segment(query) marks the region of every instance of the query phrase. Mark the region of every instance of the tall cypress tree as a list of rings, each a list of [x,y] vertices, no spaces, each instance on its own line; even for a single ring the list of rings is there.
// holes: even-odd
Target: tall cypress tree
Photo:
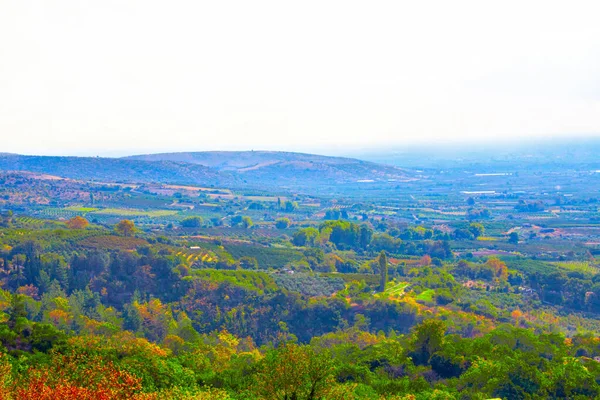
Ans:
[[[386,252],[382,250],[380,253],[378,261],[379,262],[380,278],[380,290],[381,292],[385,291],[386,285],[388,278],[388,267],[387,258],[385,253]]]

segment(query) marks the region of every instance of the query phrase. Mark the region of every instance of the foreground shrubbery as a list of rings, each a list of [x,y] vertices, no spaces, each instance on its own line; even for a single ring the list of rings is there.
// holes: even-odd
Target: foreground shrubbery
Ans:
[[[275,341],[259,348],[249,339],[240,339],[225,331],[191,337],[187,340],[171,335],[157,345],[123,331],[108,336],[84,335],[52,339],[49,350],[28,352],[4,349],[0,358],[0,399],[289,399],[451,399],[499,397],[512,399],[539,398],[594,398],[600,395],[600,364],[591,358],[600,354],[597,338],[583,335],[568,339],[558,334],[536,334],[531,330],[504,325],[479,338],[465,338],[447,334],[445,324],[437,320],[427,320],[417,326],[407,335],[374,334],[361,330],[364,321],[358,320],[356,326],[314,338],[309,345],[298,345],[293,337],[282,335]]]

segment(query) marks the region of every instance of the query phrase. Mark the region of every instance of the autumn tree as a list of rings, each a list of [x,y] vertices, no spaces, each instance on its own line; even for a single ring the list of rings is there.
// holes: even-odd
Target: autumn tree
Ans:
[[[115,231],[119,234],[125,236],[132,236],[136,229],[133,221],[129,220],[121,220],[115,227]]]
[[[387,258],[385,253],[386,252],[382,250],[380,253],[378,260],[380,276],[380,290],[381,292],[385,291],[386,285],[388,278],[388,267]]]
[[[89,224],[88,220],[80,216],[75,216],[67,221],[66,224],[69,229],[85,229]]]
[[[422,266],[430,266],[432,262],[431,256],[427,255],[427,254],[420,258],[419,265]]]
[[[508,277],[508,269],[506,264],[501,260],[497,257],[490,257],[486,262],[485,266],[489,268],[494,272],[494,277],[502,281],[506,281]]]

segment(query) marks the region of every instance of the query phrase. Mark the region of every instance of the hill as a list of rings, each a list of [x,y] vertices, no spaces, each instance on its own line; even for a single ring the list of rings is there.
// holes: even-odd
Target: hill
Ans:
[[[102,181],[151,182],[160,182],[214,185],[225,185],[234,183],[238,180],[230,174],[217,171],[200,165],[163,161],[154,162],[110,158],[90,157],[29,156],[9,154],[0,154],[0,170],[9,171],[27,171],[47,174],[76,179]]]
[[[206,152],[189,152],[140,155],[125,158],[131,160],[183,162],[197,164],[223,171],[229,171],[238,174],[247,182],[273,183],[281,179],[290,184],[306,184],[313,185],[319,183],[348,183],[360,181],[400,181],[410,179],[409,172],[400,168],[351,158],[326,156],[311,154],[289,152],[267,151],[210,151]]]
[[[134,182],[152,182],[223,186],[274,187],[286,187],[305,188],[329,186],[340,184],[377,181],[381,182],[404,181],[412,179],[407,171],[396,167],[349,158],[323,156],[308,154],[283,152],[248,151],[244,152],[209,152],[154,154],[134,156],[122,158],[32,156],[9,154],[0,154],[0,170],[9,171],[27,171],[84,180]]]

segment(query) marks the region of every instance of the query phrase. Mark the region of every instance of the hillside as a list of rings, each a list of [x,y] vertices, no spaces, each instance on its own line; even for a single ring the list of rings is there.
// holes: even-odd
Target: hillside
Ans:
[[[208,152],[191,152],[155,154],[131,156],[126,158],[131,160],[183,162],[201,165],[223,171],[230,171],[239,174],[247,181],[264,182],[269,183],[283,178],[289,183],[317,184],[316,178],[322,180],[326,183],[345,183],[369,180],[403,180],[410,179],[409,173],[405,170],[395,167],[351,158],[335,157],[301,153],[269,151],[210,151]]]
[[[44,156],[30,156],[7,154],[0,154],[0,170],[9,171],[29,171],[76,179],[102,181],[153,182],[162,182],[213,185],[223,185],[235,183],[237,179],[230,174],[220,172],[200,165],[180,163],[169,161],[150,162],[144,161],[94,157],[66,157]]]
[[[233,186],[310,188],[365,181],[402,181],[413,179],[404,169],[355,159],[286,152],[250,152],[218,152],[178,153],[143,155],[121,158],[32,156],[0,154],[0,170],[9,171],[29,171],[76,179],[103,181],[179,183],[184,184]]]

